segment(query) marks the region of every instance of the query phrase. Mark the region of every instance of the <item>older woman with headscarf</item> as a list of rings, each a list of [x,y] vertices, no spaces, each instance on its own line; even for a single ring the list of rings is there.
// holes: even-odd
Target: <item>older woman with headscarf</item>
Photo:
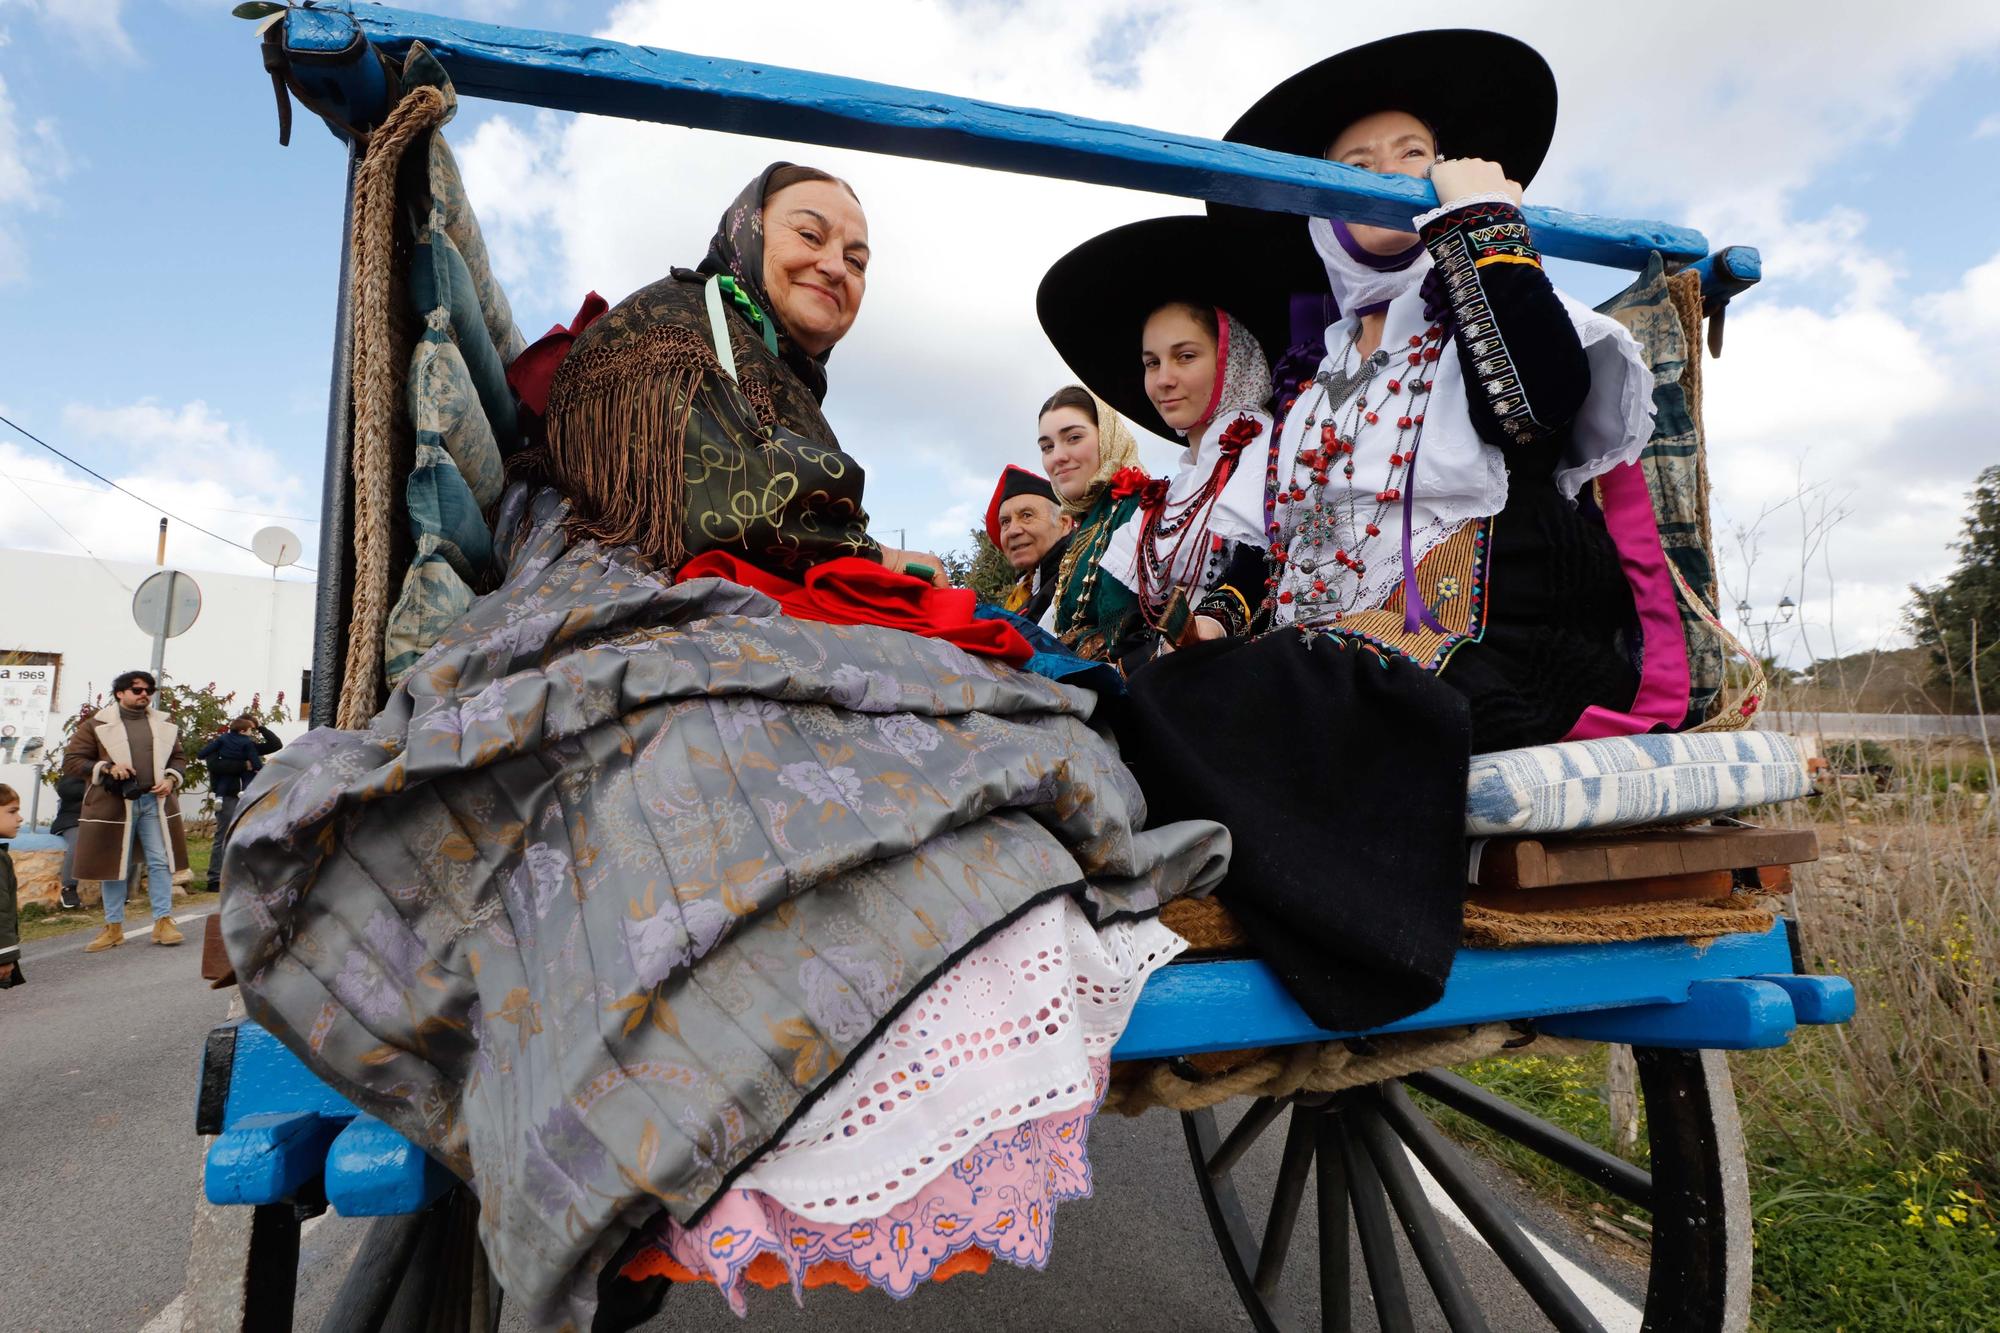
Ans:
[[[601,1270],[713,1278],[739,1305],[747,1282],[852,1280],[904,1294],[917,1282],[991,1260],[1045,1263],[1056,1204],[1089,1192],[1083,1134],[1141,981],[1181,945],[1154,917],[1162,900],[1215,882],[1228,842],[1213,823],[1148,826],[1139,789],[1089,720],[1094,696],[1003,664],[1027,646],[1006,622],[973,619],[972,596],[883,569],[910,560],[867,537],[860,472],[819,414],[827,352],[852,321],[866,270],[865,222],[848,189],[823,174],[773,167],[733,204],[701,270],[677,270],[588,324],[550,377],[539,474],[556,486],[508,493],[496,529],[508,574],[416,666],[365,731],[316,730],[275,756],[231,835],[223,927],[250,1012],[333,1086],[453,1168],[478,1195],[481,1242],[510,1298],[547,1326],[588,1326]]]
[[[829,558],[861,558],[944,585],[941,560],[884,546],[869,535],[862,500],[864,470],[840,446],[819,407],[827,391],[827,358],[859,314],[871,256],[865,214],[847,182],[813,168],[777,162],[749,184],[731,205],[697,270],[677,269],[605,313],[587,303],[577,325],[551,334],[561,345],[551,359],[530,348],[509,378],[544,418],[544,445],[516,466],[544,478],[572,497],[574,534],[635,548],[674,568],[713,551],[780,575],[797,575]],[[518,366],[525,364],[550,385],[524,385]]]

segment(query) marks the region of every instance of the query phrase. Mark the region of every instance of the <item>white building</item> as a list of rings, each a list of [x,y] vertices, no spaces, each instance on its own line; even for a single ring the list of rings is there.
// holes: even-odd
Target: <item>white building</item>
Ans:
[[[127,669],[150,669],[154,642],[133,620],[133,596],[144,579],[158,571],[154,566],[0,548],[0,779],[28,798],[35,772],[19,758],[39,738],[46,756],[61,743],[64,723],[92,699],[109,696],[110,680]],[[297,718],[302,676],[311,663],[315,584],[297,578],[262,578],[206,571],[182,571],[199,586],[202,607],[191,629],[166,642],[163,671],[173,681],[200,686],[211,681],[246,707],[255,694],[268,706],[281,691],[295,720],[273,727],[288,740],[306,728]],[[53,816],[53,799],[45,796],[40,814],[44,822]]]

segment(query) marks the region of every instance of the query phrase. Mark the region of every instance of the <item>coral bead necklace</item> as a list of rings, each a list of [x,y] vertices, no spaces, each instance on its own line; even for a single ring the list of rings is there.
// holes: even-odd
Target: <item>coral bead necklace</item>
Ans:
[[[1175,591],[1185,594],[1201,582],[1209,559],[1223,543],[1209,534],[1212,510],[1238,467],[1243,448],[1263,433],[1263,423],[1245,412],[1223,429],[1218,442],[1220,455],[1202,484],[1181,502],[1169,502],[1166,481],[1155,481],[1142,492],[1135,593],[1148,622],[1157,630],[1164,626],[1155,616],[1170,609]]]

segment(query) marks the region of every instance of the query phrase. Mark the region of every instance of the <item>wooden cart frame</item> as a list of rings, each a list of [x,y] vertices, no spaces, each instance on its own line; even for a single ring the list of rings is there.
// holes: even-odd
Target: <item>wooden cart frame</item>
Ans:
[[[1423,1108],[1445,1105],[1652,1215],[1646,1329],[1739,1330],[1748,1324],[1750,1253],[1747,1177],[1725,1051],[1784,1045],[1796,1025],[1844,1022],[1855,1002],[1844,979],[1802,975],[1788,922],[1760,935],[1460,952],[1438,1004],[1370,1034],[1318,1030],[1264,964],[1252,957],[1207,957],[1173,963],[1150,979],[1113,1058],[1149,1059],[1508,1022],[1520,1032],[1634,1046],[1652,1156],[1647,1172],[1441,1069],[1332,1093],[1263,1098],[1183,1115],[1189,1153],[1224,1266],[1257,1330],[1293,1327],[1276,1296],[1285,1268],[1316,1262],[1320,1327],[1350,1328],[1355,1279],[1363,1278],[1381,1328],[1414,1327],[1392,1215],[1437,1305],[1454,1331],[1488,1327],[1412,1161],[1420,1165],[1557,1329],[1599,1329],[1597,1319]],[[360,148],[351,129],[382,117],[389,89],[376,51],[395,61],[421,40],[463,95],[900,155],[1396,227],[1437,203],[1430,183],[1245,146],[795,70],[345,3],[289,10],[265,41],[267,63],[349,143],[349,214]],[[210,1136],[204,1188],[211,1203],[254,1208],[247,1250],[195,1256],[202,1281],[233,1283],[232,1324],[259,1330],[291,1327],[300,1220],[326,1208],[378,1219],[322,1328],[490,1329],[500,1301],[477,1256],[463,1191],[449,1173],[380,1121],[360,1114],[266,1031],[242,1021],[214,1030],[204,1053],[197,1127]],[[343,664],[352,578],[348,266],[344,252],[329,411],[311,720],[330,725]],[[1760,277],[1757,252],[1744,246],[1715,251],[1690,228],[1528,207],[1527,215],[1544,254],[1636,271],[1655,253],[1700,272],[1710,320]],[[1315,1184],[1318,1253],[1295,1256],[1292,1241],[1309,1182]],[[1246,1176],[1249,1149],[1282,1133],[1275,1175]],[[599,1326],[626,1326],[648,1307],[643,1291],[609,1303]],[[1349,1273],[1351,1224],[1366,1272]]]

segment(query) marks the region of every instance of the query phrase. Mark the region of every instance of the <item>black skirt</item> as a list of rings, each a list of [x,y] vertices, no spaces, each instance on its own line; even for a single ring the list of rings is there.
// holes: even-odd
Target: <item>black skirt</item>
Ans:
[[[1316,1024],[1342,1032],[1373,1027],[1427,1007],[1439,998],[1459,941],[1466,874],[1464,815],[1471,728],[1466,698],[1415,664],[1342,639],[1284,631],[1253,640],[1226,638],[1168,654],[1133,673],[1118,730],[1122,753],[1147,795],[1150,823],[1209,817],[1232,832],[1231,868],[1218,892],[1261,955]]]
[[[1563,498],[1546,475],[1512,468],[1507,504],[1493,520],[1487,589],[1488,619],[1480,640],[1460,646],[1440,670],[1442,681],[1466,697],[1471,707],[1473,752],[1480,754],[1560,741],[1591,704],[1622,711],[1630,706],[1640,679],[1630,653],[1636,618],[1631,590],[1614,543],[1593,510]]]

